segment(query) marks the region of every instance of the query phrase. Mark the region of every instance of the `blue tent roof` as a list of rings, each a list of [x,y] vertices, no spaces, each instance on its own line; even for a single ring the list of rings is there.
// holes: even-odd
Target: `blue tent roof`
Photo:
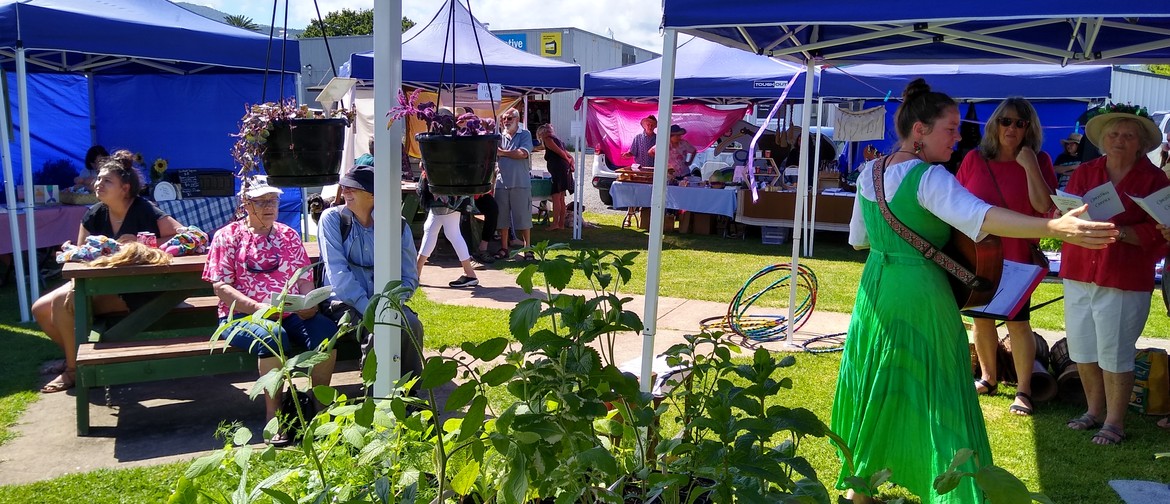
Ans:
[[[821,71],[820,96],[828,98],[869,99],[884,99],[888,94],[896,98],[910,81],[919,77],[925,78],[932,88],[959,99],[1001,99],[1011,96],[1022,96],[1032,99],[1067,99],[1082,100],[1106,98],[1110,96],[1112,66],[1092,65],[1061,67],[1056,65],[1002,64],[976,65],[898,65],[864,64],[851,66],[826,68]]]
[[[434,88],[441,82],[448,85],[454,80],[461,87],[474,86],[478,83],[488,81],[519,92],[546,93],[580,88],[580,67],[516,49],[494,35],[473,17],[466,7],[456,0],[448,0],[454,3],[455,15],[455,30],[452,44],[448,32],[451,3],[445,3],[428,23],[417,25],[403,34],[402,53],[402,79],[404,86]],[[351,77],[366,80],[373,80],[374,51],[351,54],[349,65]]]
[[[21,45],[27,49],[29,71],[140,73],[174,72],[187,73],[206,71],[263,70],[269,63],[275,69],[285,68],[294,73],[300,70],[299,47],[297,40],[273,41],[273,56],[269,60],[269,39],[267,35],[235,27],[203,17],[165,0],[0,0],[0,48],[13,50]],[[12,67],[12,57],[0,53],[0,63]]]
[[[803,72],[804,68],[695,37],[678,47],[676,72],[674,81],[676,98],[777,98],[783,93],[785,85],[794,74]],[[645,98],[658,96],[661,73],[661,58],[656,58],[638,64],[585,74],[585,95],[593,97]],[[798,89],[803,89],[805,77],[801,76],[793,83]]]
[[[910,63],[936,62],[941,60],[988,63],[1020,61],[1066,64],[1091,62],[1095,64],[1170,63],[1170,41],[1165,34],[1170,27],[1170,3],[1165,0],[1136,0],[1108,2],[1097,0],[1045,0],[973,2],[923,2],[916,0],[888,0],[883,2],[804,0],[742,0],[731,4],[713,3],[708,0],[664,0],[664,27],[755,52],[796,60],[816,58],[837,62],[887,62]]]

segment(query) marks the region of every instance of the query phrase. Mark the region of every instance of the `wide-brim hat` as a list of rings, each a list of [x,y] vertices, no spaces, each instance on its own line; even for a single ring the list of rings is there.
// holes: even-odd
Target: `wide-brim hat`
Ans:
[[[1070,134],[1067,138],[1060,140],[1062,144],[1067,144],[1072,143],[1079,144],[1084,136],[1075,132]]]
[[[366,165],[358,165],[341,177],[338,182],[339,186],[365,191],[374,194],[374,172],[373,167]]]
[[[686,129],[672,123],[670,130],[670,136],[678,135],[682,135],[687,133]]]
[[[1086,134],[1095,146],[1102,148],[1104,144],[1104,134],[1114,122],[1124,119],[1134,120],[1141,126],[1140,131],[1142,143],[1140,154],[1145,154],[1155,148],[1162,142],[1163,136],[1153,121],[1149,118],[1129,113],[1111,112],[1098,115],[1089,120],[1085,127]]]
[[[255,175],[248,178],[247,185],[248,188],[244,195],[249,199],[259,197],[268,194],[284,194],[280,188],[272,186],[268,184],[266,175]]]

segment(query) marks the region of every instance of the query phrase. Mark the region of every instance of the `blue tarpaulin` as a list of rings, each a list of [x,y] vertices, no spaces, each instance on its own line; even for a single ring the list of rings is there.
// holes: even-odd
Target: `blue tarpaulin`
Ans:
[[[1062,67],[1055,65],[1031,64],[990,64],[986,65],[956,64],[901,65],[865,64],[841,67],[829,67],[822,70],[819,96],[827,98],[866,99],[899,98],[906,85],[915,78],[922,77],[935,89],[946,93],[954,98],[976,100],[998,100],[1012,96],[1021,96],[1035,100],[1057,99],[1084,100],[1108,98],[1110,94],[1112,67],[1107,65],[1093,65]]]
[[[805,68],[697,38],[679,45],[674,83],[676,98],[713,98],[736,99],[777,98],[782,94],[789,79]],[[656,58],[638,64],[585,74],[584,96],[593,97],[635,98],[658,97],[661,74],[661,58]],[[804,77],[800,76],[792,86],[803,90]]]

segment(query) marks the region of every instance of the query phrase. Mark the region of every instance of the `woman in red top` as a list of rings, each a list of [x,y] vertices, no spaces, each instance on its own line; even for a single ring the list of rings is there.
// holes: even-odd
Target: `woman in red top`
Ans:
[[[958,181],[975,195],[990,204],[1033,216],[1042,216],[1050,210],[1057,180],[1050,157],[1039,149],[1042,143],[1042,129],[1035,110],[1026,99],[1015,97],[1005,100],[996,108],[985,127],[985,133],[979,148],[968,153],[956,174]],[[1030,302],[1012,318],[1006,322],[1011,344],[1014,365],[1018,379],[1017,393],[1009,412],[1025,416],[1033,414],[1031,377],[1036,350],[1030,319]],[[994,395],[998,390],[996,359],[998,333],[994,319],[975,317],[973,329],[976,353],[983,375],[974,382],[978,393]],[[1002,238],[1004,259],[1025,263],[1032,263],[1031,247],[1038,240],[1018,238]]]
[[[1155,263],[1166,254],[1166,245],[1153,219],[1126,195],[1143,197],[1170,185],[1166,175],[1144,155],[1161,143],[1161,134],[1148,116],[1135,115],[1136,107],[1114,106],[1086,123],[1086,137],[1104,153],[1103,157],[1081,164],[1069,180],[1067,192],[1079,195],[1107,183],[1112,183],[1124,208],[1122,212],[1108,219],[1116,225],[1119,232],[1117,241],[1100,251],[1065,245],[1062,249],[1061,276],[1064,280],[1066,328],[1070,358],[1076,362],[1088,403],[1088,412],[1069,421],[1067,427],[1077,430],[1101,429],[1091,438],[1094,444],[1117,444],[1124,439],[1124,421],[1133,386],[1136,343],[1148,317],[1154,281]]]

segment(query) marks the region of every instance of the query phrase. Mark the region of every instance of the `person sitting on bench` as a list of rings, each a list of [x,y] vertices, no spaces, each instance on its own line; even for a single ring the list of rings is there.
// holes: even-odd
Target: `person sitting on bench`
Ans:
[[[219,300],[218,313],[221,327],[226,326],[221,335],[230,345],[244,349],[259,357],[258,367],[261,377],[281,365],[277,355],[290,356],[293,344],[306,349],[317,349],[338,331],[333,321],[319,313],[316,305],[296,312],[284,313],[280,320],[255,320],[247,315],[269,310],[271,295],[282,291],[298,270],[311,264],[301,238],[295,230],[277,220],[280,189],[267,184],[267,176],[255,175],[245,181],[241,201],[245,215],[220,229],[212,241],[202,278],[211,283]],[[310,372],[311,386],[330,385],[336,354],[334,350],[325,361],[314,366]],[[314,288],[312,272],[308,271],[289,288],[289,294],[306,294]],[[265,395],[266,419],[271,422],[280,406],[283,390],[274,395]],[[268,442],[278,446],[288,444],[291,439],[283,432],[276,432]]]
[[[135,241],[139,232],[150,232],[155,234],[159,243],[164,243],[180,231],[182,225],[145,198],[138,196],[143,186],[142,176],[133,166],[133,154],[125,150],[118,150],[113,156],[100,159],[98,174],[92,186],[99,201],[84,214],[76,242],[81,245],[90,235],[104,235],[125,243]],[[51,366],[51,370],[60,374],[41,388],[42,393],[60,392],[74,387],[76,370],[76,345],[75,341],[73,283],[69,282],[41,296],[32,306],[32,314],[46,335],[63,349],[65,357],[63,366]],[[145,303],[151,295],[136,294],[123,296],[105,295],[93,297],[92,312],[97,315],[128,311]]]
[[[338,322],[346,312],[350,313],[350,321],[356,325],[360,323],[371,298],[376,293],[373,267],[375,250],[373,213],[374,205],[374,172],[371,166],[357,166],[339,180],[339,189],[345,204],[324,210],[318,228],[318,241],[321,245],[321,259],[324,264],[324,283],[333,286],[331,297],[322,305],[326,315]],[[406,320],[413,334],[402,333],[402,373],[412,372],[417,378],[422,370],[421,350],[423,339],[423,327],[416,313],[403,304]],[[415,267],[416,247],[410,227],[402,224],[401,284],[409,289],[402,301],[407,301],[418,287],[418,275]],[[363,363],[372,346],[372,334],[360,327],[359,340],[362,345]]]

